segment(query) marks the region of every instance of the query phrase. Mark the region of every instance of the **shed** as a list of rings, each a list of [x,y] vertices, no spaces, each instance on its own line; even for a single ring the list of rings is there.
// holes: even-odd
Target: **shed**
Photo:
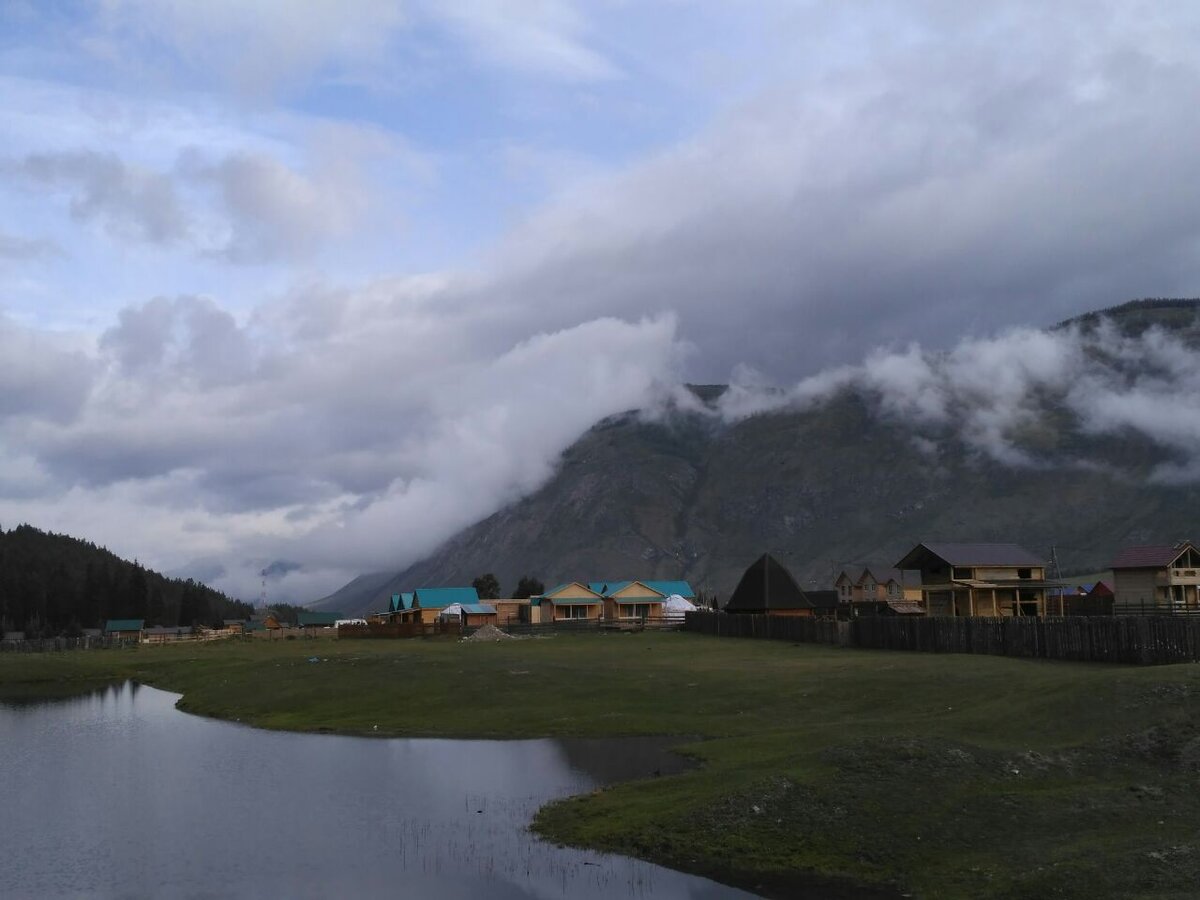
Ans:
[[[140,640],[144,627],[144,619],[113,619],[107,620],[104,631],[106,635],[113,637]]]

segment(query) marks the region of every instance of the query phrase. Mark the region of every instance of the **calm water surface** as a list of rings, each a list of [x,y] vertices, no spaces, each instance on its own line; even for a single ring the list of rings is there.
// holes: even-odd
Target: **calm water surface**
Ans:
[[[129,684],[71,700],[0,707],[0,897],[260,897],[547,898],[716,898],[752,896],[718,884],[624,857],[557,848],[536,839],[526,828],[537,808],[555,797],[587,791],[606,781],[641,776],[681,764],[652,742],[476,741],[354,738],[269,732],[188,715],[173,709],[178,695]]]

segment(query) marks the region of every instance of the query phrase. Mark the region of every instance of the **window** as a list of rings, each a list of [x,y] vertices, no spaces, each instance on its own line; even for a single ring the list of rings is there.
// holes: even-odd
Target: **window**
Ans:
[[[563,610],[564,613],[563,618],[572,619],[584,619],[588,618],[588,613],[589,607],[583,604],[565,606]]]
[[[954,567],[952,571],[952,579],[967,580],[972,579],[972,570],[968,567]]]
[[[621,604],[619,607],[621,618],[628,618],[645,619],[649,617],[650,613],[650,604]]]
[[[1020,579],[1030,579],[1032,576],[1032,570],[1029,568],[1019,568],[1017,571],[1017,577]]]

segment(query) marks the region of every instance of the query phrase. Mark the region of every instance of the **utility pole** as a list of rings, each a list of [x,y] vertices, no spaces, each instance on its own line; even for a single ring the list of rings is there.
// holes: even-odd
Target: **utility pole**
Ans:
[[[1050,560],[1056,582],[1061,582],[1061,571],[1058,560],[1056,551],[1056,547],[1052,544],[1051,551]],[[1060,587],[1056,588],[1059,601],[1059,612],[1060,616],[1065,614],[1063,596],[1063,589],[1060,583]]]

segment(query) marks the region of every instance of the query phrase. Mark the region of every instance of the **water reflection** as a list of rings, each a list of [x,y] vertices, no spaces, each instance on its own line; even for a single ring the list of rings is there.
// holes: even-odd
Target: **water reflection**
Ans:
[[[7,864],[0,866],[0,897],[69,896],[141,897],[380,896],[423,898],[599,898],[603,897],[700,898],[746,896],[723,886],[627,858],[556,848],[535,839],[525,828],[537,808],[553,797],[586,791],[605,781],[671,770],[685,763],[663,752],[663,742],[619,743],[608,741],[520,741],[380,740],[267,732],[189,716],[174,710],[176,695],[128,684],[53,703],[0,704],[0,752],[4,761],[0,837]]]

